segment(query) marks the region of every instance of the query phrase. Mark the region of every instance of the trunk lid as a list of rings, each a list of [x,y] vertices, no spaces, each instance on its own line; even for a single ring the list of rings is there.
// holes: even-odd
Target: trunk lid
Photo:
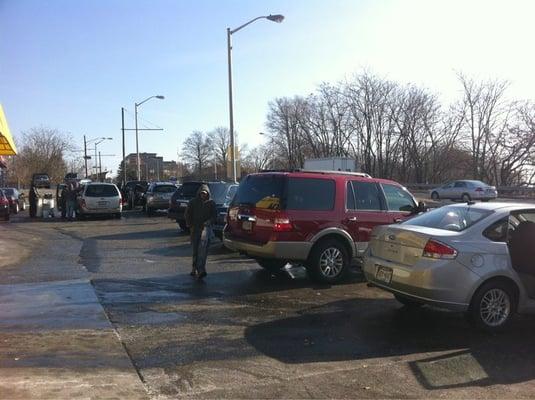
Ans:
[[[439,229],[407,225],[389,225],[385,226],[378,226],[373,230],[370,245],[371,254],[375,257],[400,264],[411,266],[415,264],[421,259],[424,249],[427,243],[431,238],[439,241],[443,238],[459,235],[459,232],[448,231]]]

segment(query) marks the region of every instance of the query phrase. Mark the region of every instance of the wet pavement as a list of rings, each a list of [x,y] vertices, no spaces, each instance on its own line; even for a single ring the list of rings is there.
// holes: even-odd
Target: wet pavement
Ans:
[[[257,267],[254,262],[224,250],[218,242],[211,247],[206,281],[200,284],[190,277],[190,250],[186,235],[179,234],[174,224],[162,216],[147,218],[133,211],[120,220],[98,220],[79,222],[39,221],[29,222],[23,215],[0,227],[0,239],[10,230],[27,237],[32,256],[0,269],[0,397],[85,397],[214,398],[363,398],[531,398],[535,392],[535,361],[532,334],[535,317],[517,317],[508,333],[489,335],[473,330],[462,315],[426,307],[414,311],[401,306],[388,294],[367,286],[356,268],[344,283],[334,286],[318,285],[309,280],[303,268],[293,267],[275,276]]]

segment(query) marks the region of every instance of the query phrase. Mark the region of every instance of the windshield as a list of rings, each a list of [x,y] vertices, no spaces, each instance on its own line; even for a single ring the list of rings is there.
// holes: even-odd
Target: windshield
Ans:
[[[261,174],[257,175],[251,175],[241,182],[232,203],[236,205],[247,205],[258,208],[271,209],[279,209],[281,205],[281,200],[283,196],[286,179],[287,178],[281,175],[265,174]]]
[[[211,198],[218,204],[223,204],[225,201],[227,193],[228,184],[224,183],[209,183],[208,185],[210,189],[211,194]]]
[[[413,225],[434,228],[459,232],[468,228],[493,213],[492,210],[477,209],[469,206],[465,207],[459,207],[445,206],[415,217],[402,223],[406,225]]]
[[[197,182],[193,182],[189,183],[184,183],[178,190],[178,195],[181,197],[189,198],[190,197],[195,197],[198,190],[201,185],[201,183]]]
[[[119,194],[115,186],[109,185],[88,185],[85,192],[85,196],[90,197],[114,197],[119,196]]]

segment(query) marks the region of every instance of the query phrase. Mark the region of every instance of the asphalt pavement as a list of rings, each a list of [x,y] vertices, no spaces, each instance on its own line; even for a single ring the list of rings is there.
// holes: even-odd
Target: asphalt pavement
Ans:
[[[260,268],[253,261],[225,250],[218,241],[211,246],[205,283],[199,283],[189,276],[191,254],[187,236],[178,232],[175,224],[163,216],[145,217],[139,212],[127,212],[122,220],[99,219],[86,221],[30,220],[24,212],[0,227],[1,252],[6,261],[0,264],[0,398],[413,398],[532,398],[535,392],[534,317],[518,316],[508,332],[493,336],[475,331],[461,314],[426,307],[413,311],[402,306],[385,292],[367,287],[359,270],[354,268],[346,281],[336,286],[319,285],[309,280],[304,269],[295,265],[274,276]],[[27,251],[20,257],[9,256],[14,240]]]

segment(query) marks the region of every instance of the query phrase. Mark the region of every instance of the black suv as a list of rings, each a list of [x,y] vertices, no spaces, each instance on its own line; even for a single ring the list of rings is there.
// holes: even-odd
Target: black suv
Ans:
[[[219,214],[219,209],[224,205],[229,203],[231,199],[226,198],[229,192],[229,188],[236,185],[231,183],[223,182],[215,182],[194,181],[183,183],[174,193],[169,203],[168,218],[175,219],[181,229],[187,232],[189,230],[186,225],[184,215],[188,202],[195,197],[201,185],[206,184],[208,185],[211,193],[211,198],[215,201]],[[217,235],[217,226],[215,228],[216,233]]]
[[[143,195],[146,191],[148,186],[148,181],[137,181],[129,181],[121,188],[121,192],[123,203],[127,203],[125,208],[132,209],[139,205],[143,205]]]
[[[36,188],[48,188],[48,190],[51,186],[51,183],[49,175],[45,173],[37,173],[32,175],[32,185]]]

